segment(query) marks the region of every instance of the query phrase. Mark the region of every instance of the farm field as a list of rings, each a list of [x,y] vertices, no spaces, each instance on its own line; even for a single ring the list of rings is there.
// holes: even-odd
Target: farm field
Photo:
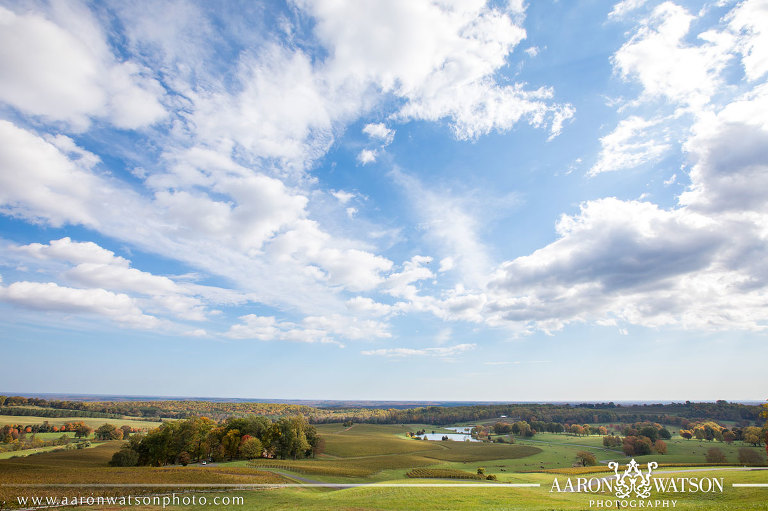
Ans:
[[[763,455],[765,451],[764,446],[756,447],[737,442],[730,444],[719,442],[693,439],[689,440],[673,435],[673,439],[665,440],[668,448],[667,454],[663,455],[653,454],[645,456],[633,456],[638,462],[643,463],[650,461],[656,461],[660,463],[691,463],[704,462],[706,453],[709,448],[715,447],[721,450],[726,456],[726,462],[738,464],[738,449],[747,448],[753,450]],[[618,449],[610,449],[603,446],[602,437],[598,435],[578,436],[563,434],[539,433],[532,439],[516,439],[518,445],[524,445],[558,447],[574,446],[578,450],[591,450],[598,460],[614,460],[622,462],[629,459]]]
[[[28,456],[36,454],[55,451],[64,449],[65,446],[59,445],[57,446],[49,446],[29,449],[25,449],[16,451],[12,451],[0,452],[0,460],[6,459],[10,459],[16,457],[21,457]],[[100,444],[91,444],[90,449]]]
[[[589,501],[597,496],[577,493],[549,493],[554,476],[545,474],[523,474],[515,477],[515,482],[540,484],[537,488],[510,488],[500,484],[496,487],[473,487],[473,483],[467,483],[466,487],[383,487],[371,486],[333,490],[309,488],[286,488],[278,490],[236,491],[221,493],[229,498],[242,497],[244,504],[226,507],[235,510],[289,510],[304,509],[316,511],[411,511],[416,509],[429,511],[512,510],[578,510],[589,509]],[[686,494],[681,496],[658,494],[658,498],[671,498],[676,500],[675,509],[689,510],[712,509],[729,511],[746,510],[762,510],[766,508],[765,489],[753,488],[732,488],[732,483],[763,483],[767,480],[765,472],[711,470],[699,473],[700,476],[722,477],[727,491],[720,495],[706,494]],[[190,506],[178,507],[170,506],[166,509],[210,509],[210,506]],[[413,479],[390,480],[391,483],[414,484]],[[87,507],[83,509],[120,509],[116,507]],[[437,480],[419,480],[418,483],[442,483]]]
[[[122,419],[108,418],[78,417],[53,417],[0,415],[0,427],[9,424],[19,424],[24,425],[41,424],[47,421],[52,426],[59,426],[67,423],[82,422],[93,428],[109,423],[120,426],[127,425],[133,428],[148,429],[154,428],[160,425],[162,421],[152,421],[138,420],[135,418],[126,418]]]
[[[84,494],[83,488],[34,488],[12,487],[13,484],[39,483],[54,484],[132,484],[140,483],[167,484],[171,487],[185,484],[210,483],[236,484],[247,483],[274,483],[287,482],[285,478],[272,473],[232,466],[204,467],[198,465],[185,467],[133,467],[125,468],[109,467],[108,463],[112,456],[123,445],[123,441],[108,441],[91,448],[48,452],[10,459],[0,459],[0,502],[15,503],[18,496],[71,496]],[[85,493],[89,495],[112,495],[125,494],[128,490],[133,494],[149,491],[135,488],[127,490],[117,488],[89,489]]]
[[[323,424],[317,428],[325,441],[325,452],[314,459],[293,460],[261,459],[186,466],[117,468],[106,466],[109,460],[124,442],[110,441],[89,449],[36,454],[28,457],[0,460],[0,478],[6,484],[36,481],[51,483],[167,483],[182,492],[184,484],[207,483],[220,484],[308,482],[371,484],[371,486],[339,489],[323,488],[288,488],[242,491],[222,491],[221,495],[244,498],[243,506],[230,506],[226,509],[315,510],[433,510],[588,509],[588,494],[549,492],[554,478],[568,476],[545,472],[556,467],[570,474],[578,451],[587,449],[595,454],[601,468],[610,459],[629,461],[622,453],[602,448],[602,437],[539,433],[534,439],[515,439],[516,444],[498,444],[417,440],[405,437],[406,432],[421,429],[442,432],[440,428],[426,425],[379,425],[357,424],[347,428],[337,424]],[[730,488],[731,482],[768,483],[768,471],[737,471],[735,467],[670,467],[656,472],[703,470],[700,475],[724,478],[728,490],[720,495],[680,495],[675,509],[765,509],[767,488]],[[703,442],[678,438],[668,441],[670,455],[647,457],[658,462],[703,464],[705,450],[713,445],[721,448],[730,460],[741,445],[729,446],[720,442]],[[377,483],[425,484],[474,483],[455,479],[409,478],[406,474],[414,468],[421,468],[420,474],[476,474],[479,467],[497,479],[492,487],[376,487]],[[0,501],[14,502],[19,493],[30,495],[32,490],[2,486],[0,490]],[[34,494],[80,495],[83,489],[36,490]],[[140,490],[112,489],[95,490],[97,495],[137,494]],[[539,487],[504,487],[505,483],[539,484]],[[100,506],[85,509],[120,509]],[[143,509],[161,509],[151,506]]]

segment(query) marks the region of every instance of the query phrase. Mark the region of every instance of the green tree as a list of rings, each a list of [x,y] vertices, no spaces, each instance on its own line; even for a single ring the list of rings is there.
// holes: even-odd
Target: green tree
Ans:
[[[597,464],[596,458],[591,452],[583,451],[577,451],[576,455],[583,467],[589,466],[593,466]]]
[[[241,440],[241,436],[239,430],[234,429],[227,432],[222,440],[221,444],[227,456],[231,459],[237,458]]]
[[[653,444],[658,438],[658,429],[652,426],[646,426],[639,429],[639,434],[646,437],[650,439]]]
[[[75,438],[86,438],[91,435],[94,429],[82,422],[79,422],[74,425]]]
[[[113,455],[109,464],[110,466],[119,467],[132,467],[138,465],[139,457],[138,453],[134,450],[126,446],[122,448]]]
[[[246,459],[251,459],[258,458],[262,457],[263,451],[263,446],[261,442],[258,438],[250,437],[243,441],[240,447],[240,452],[242,457]]]
[[[761,428],[755,427],[748,427],[743,429],[743,438],[744,442],[757,446],[761,445],[762,441],[763,433]]]
[[[110,423],[106,423],[101,426],[95,430],[94,435],[95,439],[100,440],[119,440],[123,438],[123,431]]]

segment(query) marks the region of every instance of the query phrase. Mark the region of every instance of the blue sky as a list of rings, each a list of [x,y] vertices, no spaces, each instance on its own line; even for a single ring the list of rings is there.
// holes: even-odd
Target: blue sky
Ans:
[[[768,289],[768,83],[768,1],[671,2],[367,1],[296,0],[288,2],[0,2],[0,305],[3,391],[329,399],[518,400],[764,399]]]

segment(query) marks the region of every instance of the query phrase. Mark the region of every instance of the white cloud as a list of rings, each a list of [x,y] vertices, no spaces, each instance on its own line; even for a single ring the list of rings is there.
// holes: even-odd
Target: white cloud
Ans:
[[[357,296],[347,300],[346,304],[347,308],[353,313],[357,315],[385,316],[393,312],[393,307],[387,304],[377,302],[370,297]]]
[[[597,321],[615,317],[627,323],[652,327],[664,325],[703,330],[730,328],[758,330],[768,326],[768,266],[753,253],[768,237],[754,216],[735,218],[708,210],[706,215],[697,213],[693,203],[684,208],[667,210],[649,203],[603,199],[583,204],[579,215],[562,217],[557,227],[560,239],[534,253],[503,264],[491,284],[484,312],[487,322],[509,323],[552,331],[572,322]],[[696,188],[698,176],[692,176]]]
[[[72,266],[58,272],[59,277],[65,281],[82,287],[103,289],[127,293],[144,309],[157,313],[170,314],[179,318],[198,321],[206,319],[206,309],[201,299],[196,296],[216,295],[218,290],[205,286],[187,286],[176,282],[169,277],[156,275],[130,267],[130,260],[120,257],[92,242],[72,242],[70,238],[63,238],[58,240],[53,240],[47,245],[36,243],[28,245],[6,247],[9,252],[25,256],[30,256],[38,260],[70,263]],[[45,271],[42,266],[38,271]]]
[[[386,324],[379,321],[341,315],[307,316],[301,322],[279,321],[274,316],[260,316],[252,314],[240,317],[242,322],[231,326],[225,336],[237,339],[254,339],[264,341],[285,341],[315,343],[330,343],[344,346],[340,340],[355,340],[385,338],[390,337]]]
[[[602,139],[603,151],[591,173],[634,166],[657,158],[669,145],[664,130],[675,130],[683,140],[682,149],[692,164],[689,187],[679,196],[679,206],[666,209],[650,203],[607,198],[585,202],[577,215],[563,215],[557,225],[558,240],[524,257],[502,263],[488,287],[482,316],[487,323],[513,325],[523,329],[556,330],[576,321],[618,326],[619,322],[653,327],[666,326],[703,330],[733,329],[762,330],[768,327],[768,264],[763,256],[768,236],[768,207],[762,191],[768,188],[768,86],[760,82],[734,97],[745,85],[728,83],[724,69],[730,48],[751,48],[756,32],[734,29],[734,20],[757,6],[745,1],[724,18],[730,25],[723,31],[711,30],[700,35],[696,45],[686,42],[694,17],[670,1],[658,6],[616,55],[613,63],[624,78],[636,79],[644,88],[640,99],[620,106],[666,109],[671,105],[653,102],[663,98],[695,115],[657,115],[648,120],[633,115],[623,120],[612,134]],[[743,51],[741,60],[749,81],[760,74],[749,60],[751,52]],[[680,127],[685,118],[693,125]],[[664,183],[675,183],[675,175]]]
[[[331,53],[323,69],[331,83],[354,83],[361,91],[372,85],[402,100],[403,104],[394,119],[449,120],[458,139],[471,139],[494,130],[507,130],[522,119],[535,126],[551,125],[551,134],[556,134],[563,120],[574,115],[571,106],[552,103],[553,92],[547,88],[528,90],[521,84],[506,85],[495,79],[495,74],[503,67],[512,51],[526,35],[520,24],[522,11],[507,12],[489,7],[480,1],[443,4],[383,0],[375,2],[345,4],[329,1],[295,2],[317,20],[315,31],[321,43]]]
[[[233,325],[226,334],[227,337],[238,339],[254,339],[264,341],[276,341],[285,340],[314,343],[315,342],[332,342],[323,331],[310,331],[299,328],[295,323],[287,322],[280,322],[273,316],[260,316],[253,314],[240,317],[242,323]]]
[[[628,42],[623,45],[613,58],[614,67],[624,79],[636,79],[642,84],[645,97],[668,99],[698,112],[709,103],[710,99],[722,84],[721,73],[731,57],[728,52],[731,42],[729,37],[714,31],[698,34],[699,45],[691,45],[685,41],[695,17],[682,7],[666,1],[655,8],[649,18],[643,22]]]
[[[450,257],[446,257],[440,260],[438,272],[441,273],[448,271],[454,268],[455,263],[454,262],[453,258]]]
[[[401,271],[391,273],[383,286],[384,290],[393,296],[412,299],[418,294],[418,290],[414,283],[435,277],[432,271],[424,265],[431,263],[432,259],[429,257],[416,255],[404,263]]]
[[[768,213],[764,191],[768,185],[768,91],[768,85],[763,84],[752,91],[737,98],[718,113],[701,119],[692,129],[694,135],[688,140],[685,147],[696,163],[690,173],[691,186],[680,198],[680,203],[691,209],[708,213],[727,212],[751,212]]]
[[[364,165],[375,162],[377,158],[378,150],[364,149],[359,152],[357,156],[357,160],[360,164]]]
[[[0,54],[0,99],[26,113],[69,123],[76,129],[85,129],[92,118],[105,118],[120,128],[134,129],[149,125],[165,117],[166,113],[160,101],[165,92],[157,81],[145,76],[145,70],[135,62],[116,58],[109,49],[104,35],[88,11],[72,3],[55,5],[50,14],[55,20],[33,13],[17,14],[0,6],[0,47],[5,48]]]
[[[631,12],[641,7],[647,3],[647,0],[622,0],[614,5],[613,10],[608,14],[609,18],[622,18]]]
[[[48,244],[32,243],[28,245],[14,247],[12,250],[32,256],[38,259],[48,259],[61,260],[76,264],[86,263],[101,264],[113,264],[122,266],[126,266],[130,263],[125,259],[116,255],[111,251],[105,249],[93,242],[74,242],[68,237],[57,240],[53,240]]]
[[[162,176],[149,182],[158,189],[151,198],[142,197],[116,180],[96,174],[91,160],[73,152],[69,156],[51,143],[6,121],[0,121],[0,166],[0,210],[18,217],[58,226],[69,223],[83,225],[151,252],[161,254],[240,283],[255,298],[273,305],[286,305],[285,300],[296,300],[291,305],[304,308],[343,306],[333,295],[341,288],[357,291],[371,289],[383,280],[381,273],[391,268],[391,261],[361,248],[360,243],[330,236],[314,221],[307,219],[307,197],[287,188],[280,180],[253,172],[246,172],[226,159],[202,170],[188,163],[183,171],[207,170],[203,175],[211,195],[192,186],[194,179],[169,177],[168,186],[189,187],[190,191],[161,189]],[[304,295],[288,296],[282,291],[287,288],[304,289]],[[209,153],[203,161],[213,162]]]
[[[275,159],[288,168],[294,167],[300,170],[327,151],[333,140],[333,123],[348,112],[345,103],[333,103],[333,91],[328,89],[322,77],[315,70],[309,56],[299,50],[294,51],[275,45],[270,45],[259,52],[258,57],[246,53],[241,56],[237,76],[238,90],[230,91],[222,83],[216,91],[200,90],[193,94],[195,109],[191,116],[196,136],[207,144],[216,147],[230,147],[234,142],[258,159]],[[356,109],[360,106],[356,103],[348,107]]]
[[[369,123],[364,126],[362,131],[371,138],[380,141],[384,145],[388,145],[394,140],[395,130],[387,128],[385,124],[381,123]]]
[[[768,69],[768,4],[762,0],[743,1],[728,14],[729,28],[733,33],[739,36],[739,40],[736,46],[737,50],[742,54],[742,63],[748,80],[754,81],[764,76]]]
[[[413,349],[415,348],[396,348],[369,350],[361,351],[361,354],[369,356],[401,357],[422,356],[445,357],[455,356],[475,348],[477,344],[460,344],[453,346]]]
[[[143,313],[132,298],[125,294],[109,292],[103,289],[80,289],[60,286],[52,282],[46,283],[19,281],[6,286],[0,286],[0,300],[21,307],[35,310],[68,313],[84,313],[104,316],[130,327],[141,328],[156,328],[159,324],[159,319]]]
[[[535,46],[532,46],[523,51],[531,58],[533,58],[537,56],[540,52],[541,51],[539,47]]]
[[[330,193],[338,200],[340,204],[345,205],[352,199],[356,196],[354,193],[347,192],[342,190],[337,190]]]
[[[84,158],[76,153],[71,159],[55,145],[5,120],[0,120],[0,186],[0,207],[3,213],[26,219],[35,222],[46,221],[56,227],[71,222],[93,227],[99,223],[99,212],[92,207],[95,197],[109,197],[115,194],[106,181],[95,176],[92,171],[94,157]]]
[[[646,120],[636,116],[631,116],[622,120],[612,133],[601,138],[601,149],[598,160],[588,173],[593,176],[603,172],[634,168],[644,164],[658,160],[671,146],[659,125],[665,119],[658,119]]]

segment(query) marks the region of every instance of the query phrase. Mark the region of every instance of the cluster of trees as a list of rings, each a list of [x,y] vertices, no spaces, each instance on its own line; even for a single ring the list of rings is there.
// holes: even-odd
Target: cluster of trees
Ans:
[[[127,439],[131,433],[135,432],[136,430],[126,425],[120,427],[107,423],[105,423],[94,431],[94,438],[98,440],[116,440]]]
[[[616,449],[620,449],[628,456],[640,456],[654,453],[663,455],[667,453],[667,445],[665,441],[671,438],[671,433],[665,428],[658,423],[644,422],[639,422],[625,427],[622,432],[626,436],[622,437],[618,435],[607,435],[603,437],[603,445],[610,448]]]
[[[698,423],[689,423],[686,425],[688,429],[681,429],[679,433],[682,438],[689,439],[694,438],[698,440],[719,441],[729,443],[739,441],[756,446],[762,445],[763,441],[768,435],[768,423],[761,428],[756,426],[736,427],[729,429],[712,421],[706,421]]]
[[[607,428],[603,426],[591,426],[588,424],[578,425],[580,424],[574,424],[570,425],[566,425],[564,429],[565,432],[578,436],[599,435],[607,435],[608,433]]]
[[[90,436],[94,429],[82,422],[67,423],[60,426],[52,426],[45,422],[43,424],[27,425],[13,424],[5,425],[0,429],[0,441],[4,443],[9,443],[23,437],[28,434],[46,433],[53,432],[74,432],[76,438],[84,438]]]
[[[218,422],[206,417],[195,417],[183,420],[167,422],[145,435],[133,435],[126,446],[113,456],[111,464],[117,466],[187,464],[192,461],[209,460],[218,461],[228,459],[250,459],[262,457],[299,458],[314,456],[322,451],[324,445],[315,428],[301,416],[281,418],[275,421],[263,416],[249,416],[245,418],[231,418]]]
[[[71,438],[66,432],[73,432],[76,439],[84,439],[88,437],[94,432],[93,428],[81,422],[73,422],[58,426],[52,426],[47,421],[42,424],[25,425],[17,424],[8,424],[0,428],[0,451],[15,451],[35,448],[55,446],[65,446],[69,448],[83,448],[91,444],[81,441],[74,445],[70,444]],[[96,438],[101,440],[120,438],[127,435],[136,430],[127,426],[120,428],[109,425],[105,425],[96,430]],[[40,433],[59,433],[63,433],[59,438],[44,440],[37,436]],[[104,434],[103,432],[117,428],[118,434]]]
[[[15,451],[36,448],[62,445],[66,445],[70,443],[70,437],[65,434],[56,439],[48,440],[43,440],[30,430],[32,428],[15,425],[5,425],[0,431],[0,437],[3,441],[0,444],[0,451]]]
[[[46,421],[42,424],[25,425],[17,424],[8,424],[0,427],[0,451],[13,451],[52,446],[70,446],[71,437],[65,433],[73,432],[75,438],[83,440],[89,437],[93,433],[96,440],[112,440],[127,439],[130,434],[139,430],[126,425],[119,427],[109,424],[104,424],[95,430],[83,422],[71,422],[59,426],[50,424]],[[39,433],[63,433],[60,437],[48,440],[43,440],[36,435]],[[85,447],[82,441],[71,448],[81,448]]]
[[[498,435],[505,434],[512,434],[524,437],[533,437],[537,431],[533,426],[526,421],[521,420],[512,423],[500,422],[495,423],[493,427],[493,432]],[[543,422],[541,426],[544,426]]]
[[[654,442],[658,439],[667,440],[671,439],[672,435],[670,431],[660,424],[651,422],[639,422],[622,427],[622,433],[626,436],[645,436]]]
[[[622,450],[626,456],[640,456],[655,453],[663,455],[667,453],[667,443],[660,439],[653,441],[649,438],[640,434],[639,436],[627,436],[622,439]]]
[[[593,435],[608,435],[607,427],[601,426],[591,426],[588,424],[564,424],[553,422],[533,421],[529,422],[521,420],[513,423],[497,422],[493,427],[494,434],[513,434],[526,437],[530,437],[540,432],[561,433],[573,434],[578,436]]]

